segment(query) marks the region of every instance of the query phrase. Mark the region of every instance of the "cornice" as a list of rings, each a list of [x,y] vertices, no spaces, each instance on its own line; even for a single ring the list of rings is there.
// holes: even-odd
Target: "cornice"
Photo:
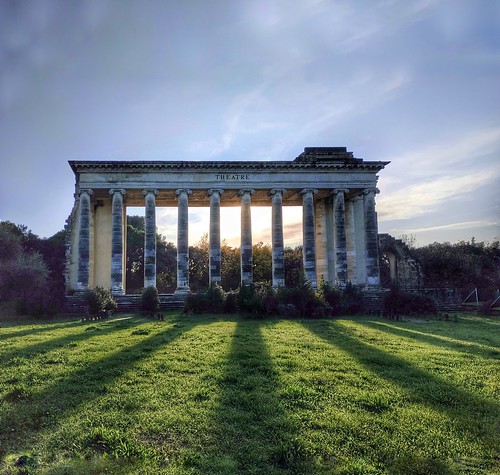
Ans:
[[[380,170],[390,163],[385,161],[362,161],[353,163],[333,162],[314,162],[270,161],[261,161],[257,162],[253,161],[68,161],[69,164],[75,174],[94,171],[102,173],[112,172],[133,173],[142,170],[146,171],[177,170],[187,171],[192,170],[253,170],[257,171],[262,170],[293,170],[302,169],[323,170],[340,169],[353,170],[357,169]]]

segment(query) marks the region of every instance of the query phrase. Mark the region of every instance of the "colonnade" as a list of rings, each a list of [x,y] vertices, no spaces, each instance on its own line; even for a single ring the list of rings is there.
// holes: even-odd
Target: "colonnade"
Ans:
[[[315,200],[318,189],[306,188],[299,191],[302,198],[303,222],[303,264],[304,276],[315,288],[320,278],[341,284],[351,281],[355,284],[373,286],[379,285],[378,231],[375,201],[376,188],[355,189],[335,188],[320,200]],[[111,196],[111,291],[116,294],[124,294],[125,257],[125,214],[126,189],[108,189]],[[79,192],[79,213],[77,267],[77,290],[84,290],[89,287],[90,279],[92,199],[93,190],[81,188]],[[284,240],[283,225],[283,198],[287,191],[283,188],[273,188],[268,191],[272,212],[272,285],[276,287],[285,286]],[[191,189],[181,187],[175,191],[177,199],[178,215],[177,246],[177,292],[189,292],[188,212]],[[155,189],[144,189],[145,223],[144,262],[144,287],[156,286],[156,199],[162,191]],[[225,190],[221,188],[209,188],[206,193],[210,204],[209,251],[209,282],[221,283],[221,248],[220,215],[221,198]],[[246,285],[253,283],[252,225],[251,220],[252,196],[256,190],[242,187],[238,192],[241,210],[241,284]]]

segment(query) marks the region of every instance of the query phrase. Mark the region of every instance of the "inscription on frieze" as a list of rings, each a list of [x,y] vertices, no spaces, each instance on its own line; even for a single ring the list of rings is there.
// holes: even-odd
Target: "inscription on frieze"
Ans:
[[[243,181],[250,180],[250,176],[247,174],[242,174],[230,173],[228,174],[216,174],[216,180],[221,181]]]

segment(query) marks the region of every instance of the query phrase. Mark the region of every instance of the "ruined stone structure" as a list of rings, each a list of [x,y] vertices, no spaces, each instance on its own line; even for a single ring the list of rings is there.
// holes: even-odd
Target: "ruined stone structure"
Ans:
[[[369,162],[355,157],[343,147],[306,148],[294,161],[251,162],[247,161],[215,162],[159,161],[69,161],[76,178],[75,203],[67,224],[69,235],[67,250],[66,287],[69,294],[97,286],[110,288],[115,295],[125,294],[126,236],[126,206],[145,206],[144,286],[156,285],[156,206],[178,207],[177,266],[177,292],[189,291],[188,220],[189,206],[210,206],[209,255],[210,282],[221,282],[220,206],[241,206],[241,283],[246,284],[253,282],[251,206],[272,206],[272,273],[274,286],[284,286],[284,234],[282,218],[282,206],[301,205],[303,209],[303,263],[305,276],[315,287],[320,278],[343,285],[348,281],[364,287],[377,287],[380,283],[377,216],[375,206],[377,174],[388,162]]]
[[[416,290],[422,288],[424,276],[421,264],[412,256],[409,248],[401,239],[397,239],[388,234],[379,234],[379,251],[382,259],[381,280],[381,284],[386,287],[393,285],[397,285],[400,289],[409,289]]]

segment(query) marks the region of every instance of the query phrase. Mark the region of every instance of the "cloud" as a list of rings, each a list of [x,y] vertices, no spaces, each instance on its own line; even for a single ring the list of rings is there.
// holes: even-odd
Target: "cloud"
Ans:
[[[407,230],[408,233],[419,233],[435,231],[442,230],[461,230],[478,228],[485,227],[489,227],[498,226],[500,223],[493,223],[489,221],[485,220],[475,220],[477,221],[460,222],[447,224],[436,226],[417,228]]]
[[[448,200],[456,198],[465,194],[473,192],[480,187],[495,182],[499,176],[499,172],[496,167],[460,176],[444,176],[424,183],[420,183],[410,186],[401,188],[393,192],[384,193],[377,201],[377,207],[380,220],[411,219],[428,214],[436,209]]]
[[[443,172],[463,173],[465,168],[477,169],[477,161],[490,154],[500,151],[500,127],[491,127],[477,130],[465,136],[457,137],[443,142],[431,144],[422,148],[407,153],[386,158],[392,162],[388,170],[391,175],[392,183],[413,180],[418,177],[434,176]],[[399,174],[399,180],[394,180],[395,173],[404,170],[405,174]],[[408,171],[412,173],[408,177]]]

